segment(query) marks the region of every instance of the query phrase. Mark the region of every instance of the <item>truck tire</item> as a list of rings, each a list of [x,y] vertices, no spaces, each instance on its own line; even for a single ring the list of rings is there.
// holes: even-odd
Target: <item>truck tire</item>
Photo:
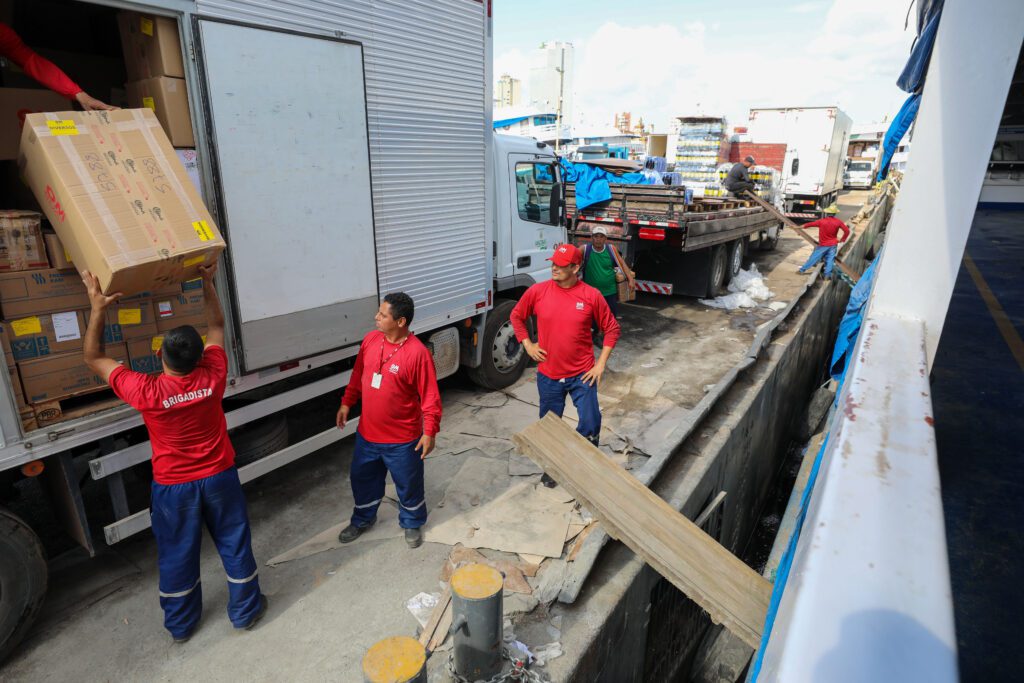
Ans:
[[[742,238],[733,241],[725,246],[727,250],[727,271],[725,281],[727,285],[739,272],[743,268],[746,251],[746,238]]]
[[[775,226],[764,231],[764,234],[759,241],[758,246],[760,251],[773,251],[776,247],[783,227],[781,226]]]
[[[520,378],[527,364],[528,356],[514,334],[510,320],[510,314],[516,303],[516,301],[499,299],[487,318],[483,332],[481,362],[479,367],[468,369],[467,374],[473,382],[485,389],[496,390],[510,386]]]
[[[22,639],[37,616],[47,590],[48,572],[44,549],[36,534],[20,518],[0,507],[0,664],[4,661]]]
[[[254,462],[281,450],[289,445],[289,427],[287,417],[284,413],[278,413],[239,427],[232,431],[230,437],[232,445],[235,451],[235,464],[240,467]]]
[[[711,248],[710,261],[708,269],[708,277],[706,298],[713,298],[719,295],[724,287],[726,280],[728,268],[728,257],[725,245],[720,244]]]

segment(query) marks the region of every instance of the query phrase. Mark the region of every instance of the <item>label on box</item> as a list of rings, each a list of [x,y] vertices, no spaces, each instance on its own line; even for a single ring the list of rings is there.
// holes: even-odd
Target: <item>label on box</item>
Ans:
[[[158,317],[163,318],[168,318],[173,316],[173,306],[171,301],[157,301],[157,307]]]
[[[142,34],[152,37],[154,34],[154,24],[153,20],[148,18],[142,17],[140,20],[140,29]]]
[[[201,255],[185,260],[183,265],[187,268],[194,265],[203,263],[205,260],[205,255]]]
[[[55,335],[55,339],[58,343],[80,339],[81,333],[78,322],[78,318],[75,312],[64,312],[62,313],[54,313],[51,317]]]
[[[68,264],[74,263],[69,253],[65,247],[64,252],[64,257]]]
[[[46,123],[52,135],[56,136],[67,135],[78,135],[78,131],[75,122],[72,120],[48,120]]]
[[[12,330],[16,336],[22,336],[41,333],[41,327],[39,318],[35,316],[11,321],[11,326]]]
[[[197,235],[201,241],[210,241],[214,239],[214,234],[205,220],[201,220],[191,223]]]
[[[162,336],[156,336],[152,338],[151,347],[151,351],[156,352],[161,349],[164,337]]]
[[[155,102],[153,97],[148,97],[144,96],[142,99],[143,103],[143,106],[152,110],[155,111]]]
[[[141,308],[123,308],[118,310],[118,324],[123,325],[137,325],[141,324]]]

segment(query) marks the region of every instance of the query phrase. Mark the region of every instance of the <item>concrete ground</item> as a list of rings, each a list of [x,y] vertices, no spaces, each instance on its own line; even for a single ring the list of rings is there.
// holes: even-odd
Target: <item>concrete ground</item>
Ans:
[[[360,681],[360,658],[372,644],[390,635],[415,634],[417,624],[404,603],[418,592],[439,592],[438,575],[451,547],[431,542],[416,550],[407,549],[395,522],[382,518],[378,540],[369,539],[260,570],[261,589],[271,598],[269,612],[252,632],[235,632],[225,615],[226,583],[211,542],[205,543],[202,566],[205,614],[198,631],[186,645],[174,645],[164,630],[156,593],[155,545],[148,531],[105,551],[91,562],[72,552],[54,562],[51,588],[42,618],[16,654],[0,670],[0,680],[64,681],[69,680],[223,681],[280,679]],[[602,441],[616,451],[632,451],[624,460],[631,466],[643,460],[644,445],[662,436],[649,434],[645,427],[669,411],[693,408],[709,387],[746,353],[758,325],[776,314],[766,306],[733,312],[709,308],[694,300],[643,295],[622,309],[623,338],[613,354],[600,392],[607,429]],[[347,472],[353,446],[349,438],[246,486],[256,555],[261,564],[347,518],[353,505]],[[465,460],[474,456],[505,463],[509,458],[510,436],[535,416],[536,391],[531,369],[520,383],[506,392],[483,392],[457,377],[442,382],[445,412],[438,453],[427,460],[427,504],[434,507]],[[774,252],[751,254],[775,295],[770,301],[788,303],[806,281],[794,272],[810,252],[810,247],[788,230]],[[558,639],[557,624],[543,622],[544,608],[515,621],[516,636],[532,648]],[[840,200],[847,217],[863,202],[864,193],[852,193]],[[534,588],[544,581],[542,569]]]

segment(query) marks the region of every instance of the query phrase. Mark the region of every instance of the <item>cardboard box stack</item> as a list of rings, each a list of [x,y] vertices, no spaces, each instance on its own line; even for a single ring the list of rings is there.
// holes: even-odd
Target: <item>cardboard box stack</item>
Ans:
[[[184,68],[177,22],[170,18],[129,11],[119,13],[118,20],[128,80],[126,87],[129,107],[146,107],[154,111],[174,147],[194,147],[195,143],[184,76]]]

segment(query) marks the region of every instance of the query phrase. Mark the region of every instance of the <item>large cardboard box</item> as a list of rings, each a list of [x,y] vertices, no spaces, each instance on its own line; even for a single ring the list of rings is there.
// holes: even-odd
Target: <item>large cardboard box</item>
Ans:
[[[192,181],[196,189],[202,197],[203,194],[200,177],[200,173],[197,152],[193,149],[177,149],[176,152],[188,176]]]
[[[92,372],[85,363],[82,353],[76,352],[44,357],[19,363],[18,367],[27,403],[34,404],[78,395],[104,389],[108,386],[104,380]],[[106,355],[120,362],[127,362],[127,350],[124,344],[106,346]]]
[[[59,269],[69,269],[74,268],[73,262],[70,255],[64,247],[56,233],[45,232],[43,238],[45,243],[49,261],[52,268]]]
[[[129,295],[156,290],[200,276],[199,266],[215,262],[226,245],[154,115],[148,108],[105,112],[65,112],[50,115],[34,114],[27,116],[20,162],[25,180],[43,205],[48,219],[78,268],[90,271],[98,276],[103,292]]]
[[[25,116],[30,113],[64,111],[71,109],[71,101],[48,90],[28,88],[0,88],[0,159],[17,159],[19,155],[19,146],[22,134],[22,127]]]
[[[196,327],[205,326],[207,322],[205,307],[205,298],[202,289],[185,291],[173,296],[154,297],[153,304],[156,316],[156,327],[158,332],[165,332],[180,326],[189,325]]]
[[[32,211],[12,210],[0,210],[0,271],[17,271],[49,267],[41,229],[41,214]]]
[[[154,336],[158,332],[155,321],[153,303],[148,300],[136,300],[112,306],[107,310],[103,337],[105,343],[117,343],[135,339]],[[87,325],[91,316],[91,312],[86,311],[85,320]]]
[[[18,362],[66,352],[79,351],[83,348],[83,338],[85,331],[85,320],[82,311],[68,311],[37,315],[3,321],[4,336],[9,344],[13,360]]]
[[[137,81],[132,81],[126,84],[128,102],[130,107],[139,108],[145,107],[153,111],[174,147],[194,147],[195,141],[189,109],[187,92],[184,79],[161,76]]]
[[[118,17],[118,21],[128,79],[130,81],[162,76],[184,78],[184,67],[177,21],[171,18],[123,10]]]
[[[78,272],[74,270],[45,269],[40,270],[0,273],[0,306],[4,319],[10,320],[28,316],[87,308],[90,304],[86,289]]]

